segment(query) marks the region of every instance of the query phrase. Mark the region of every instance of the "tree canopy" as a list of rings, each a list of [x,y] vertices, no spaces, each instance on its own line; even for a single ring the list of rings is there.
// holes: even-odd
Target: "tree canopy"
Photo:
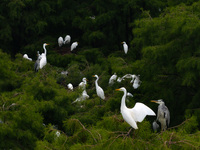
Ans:
[[[0,7],[0,82],[0,149],[103,149],[199,149],[200,127],[200,90],[199,86],[200,76],[200,48],[199,44],[200,38],[200,8],[200,1],[193,0],[175,1],[168,0],[164,1],[156,0],[150,1],[128,0],[124,1],[116,0],[106,1],[102,0],[70,1],[61,0],[55,1],[22,0],[8,1],[2,0]],[[131,130],[128,136],[129,126],[123,119],[120,113],[120,108],[122,93],[114,91],[119,87],[124,87],[135,96],[126,101],[127,107],[133,107],[136,102],[141,102],[148,106],[156,112],[158,105],[149,102],[154,99],[163,99],[171,114],[170,126],[166,132],[153,132],[152,124],[156,117],[148,117],[142,122],[138,124],[138,130]],[[138,74],[142,82],[138,89],[134,89],[128,78],[119,83],[115,82],[112,86],[108,85],[109,77],[115,73],[120,77],[126,74]],[[49,43],[47,50],[47,65],[36,73],[34,67],[37,51],[43,52],[42,43]],[[79,45],[74,52],[70,52],[70,44],[59,48],[57,42],[59,36],[65,37],[68,33],[72,38],[72,42],[78,41]],[[84,76],[88,79],[86,89],[90,98],[82,102],[72,103],[81,95],[82,91],[78,86]],[[96,93],[93,75],[99,75],[99,84],[104,90],[106,99],[99,105],[99,98]],[[123,51],[122,41],[126,41],[129,46],[129,50],[127,56]],[[67,89],[67,83],[73,83],[74,91]],[[33,61],[22,58],[25,53],[32,57]],[[67,70],[68,76],[60,73]]]

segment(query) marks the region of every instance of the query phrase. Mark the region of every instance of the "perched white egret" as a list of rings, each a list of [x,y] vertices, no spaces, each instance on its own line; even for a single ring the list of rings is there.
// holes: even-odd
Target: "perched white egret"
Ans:
[[[129,101],[128,97],[133,97],[133,95],[129,92],[127,92],[127,96],[126,99],[128,103]]]
[[[104,101],[105,97],[104,92],[102,88],[98,85],[98,81],[99,79],[98,75],[93,75],[93,77],[96,77],[95,84],[96,88],[96,92],[97,94],[100,98],[100,105],[101,103],[101,99],[103,99]]]
[[[147,115],[155,116],[156,114],[147,106],[142,103],[138,102],[137,102],[133,108],[130,108],[132,109],[126,107],[125,101],[127,94],[127,90],[123,87],[119,89],[115,89],[118,91],[123,91],[124,93],[124,94],[121,101],[121,113],[124,120],[135,129],[138,129],[138,127],[136,123],[138,122],[142,122],[146,116]]]
[[[67,86],[68,88],[69,89],[73,91],[73,86],[70,82]]]
[[[118,81],[120,83],[123,79],[120,77],[118,77],[117,79],[117,83]]]
[[[78,42],[73,42],[71,46],[71,51],[72,51],[78,46]]]
[[[47,53],[46,46],[50,44],[44,43],[43,45],[44,53],[43,53],[39,56],[41,57],[40,64],[40,69],[42,69],[47,63],[47,58],[46,57]]]
[[[128,46],[124,40],[123,42],[122,42],[125,54],[127,54],[128,50]]]
[[[87,90],[84,90],[79,98],[78,98],[73,102],[71,103],[77,103],[75,102],[83,101],[89,98],[89,96],[86,91]]]
[[[68,71],[62,71],[61,74],[67,76],[68,76]]]
[[[133,82],[133,88],[136,89],[140,86],[141,80],[140,82],[139,74],[137,77],[135,74],[135,78]]]
[[[60,132],[58,131],[55,133],[58,138],[60,136]]]
[[[62,37],[59,37],[58,40],[58,44],[60,48],[64,43],[64,41]]]
[[[109,85],[113,85],[115,80],[117,79],[117,76],[115,72],[110,78],[109,81]]]
[[[133,97],[133,95],[129,92],[127,92],[127,96],[129,97]]]
[[[27,54],[24,54],[23,57],[24,58],[30,61],[32,61],[32,58],[29,58]]]
[[[85,77],[81,80],[83,81],[79,83],[79,88],[83,89],[84,91],[86,89],[87,79]]]
[[[151,102],[155,102],[155,103],[159,104],[157,113],[157,117],[156,121],[159,121],[161,125],[161,131],[165,131],[169,125],[170,121],[170,113],[167,107],[162,99],[158,99],[160,100],[151,100]]]
[[[70,35],[66,35],[64,40],[64,44],[69,44],[71,40],[71,39]]]

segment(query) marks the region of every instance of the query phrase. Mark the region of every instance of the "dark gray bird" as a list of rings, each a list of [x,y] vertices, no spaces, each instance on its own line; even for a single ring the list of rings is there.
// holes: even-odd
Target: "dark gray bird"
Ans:
[[[40,67],[40,63],[41,57],[39,53],[39,51],[37,52],[38,54],[37,53],[38,57],[35,63],[34,68],[35,72],[39,72],[38,71]]]
[[[161,99],[157,100],[151,100],[151,102],[155,102],[155,103],[159,104],[157,113],[157,117],[156,121],[159,121],[161,125],[161,131],[165,131],[169,125],[170,121],[170,113],[168,109],[165,105],[164,101]]]

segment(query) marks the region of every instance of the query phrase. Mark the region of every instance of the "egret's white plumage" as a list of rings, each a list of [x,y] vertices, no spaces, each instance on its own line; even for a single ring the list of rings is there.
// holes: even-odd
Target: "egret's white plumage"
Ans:
[[[118,77],[117,79],[117,83],[118,81],[120,83],[123,79],[120,77]]]
[[[130,108],[132,109],[126,107],[125,101],[127,93],[126,89],[123,87],[119,89],[115,89],[118,91],[123,91],[124,93],[124,94],[121,101],[121,112],[122,116],[126,122],[130,125],[135,129],[138,129],[137,122],[142,122],[146,116],[147,115],[155,116],[155,113],[148,107],[142,103],[138,102],[137,102],[133,108]]]
[[[135,78],[133,82],[133,88],[136,89],[140,86],[140,82],[141,82],[139,78],[140,77],[135,75]]]
[[[55,133],[58,138],[60,136],[60,132],[58,131]]]
[[[68,88],[69,89],[73,91],[73,86],[70,82],[67,86]]]
[[[85,77],[81,80],[83,81],[79,83],[79,88],[82,88],[84,91],[86,89],[87,79]]]
[[[133,95],[129,92],[127,92],[127,96],[129,97],[133,97]]]
[[[78,97],[74,102],[71,103],[77,103],[75,102],[83,101],[89,98],[89,96],[86,91],[87,90],[84,90],[81,95],[82,96]]]
[[[23,57],[24,58],[30,61],[32,61],[32,58],[29,58],[27,54],[24,54]]]
[[[64,44],[69,44],[71,40],[71,39],[70,35],[66,35],[64,40]]]
[[[78,42],[73,42],[71,46],[71,51],[72,51],[78,46]]]
[[[113,85],[115,80],[117,79],[117,76],[115,72],[110,78],[109,81],[109,85]]]
[[[40,69],[42,69],[47,63],[47,58],[46,57],[47,53],[46,46],[50,44],[44,43],[43,45],[44,53],[43,53],[39,56],[41,57],[40,64]]]
[[[97,94],[100,98],[100,102],[101,104],[101,99],[103,99],[104,101],[105,97],[104,92],[102,88],[98,85],[98,81],[99,79],[98,75],[93,75],[93,77],[96,77],[95,84],[96,88],[96,92]]]
[[[64,43],[64,41],[62,37],[59,37],[58,40],[58,44],[60,48]]]
[[[124,40],[123,42],[122,42],[125,54],[127,54],[128,50],[128,46]]]
[[[68,76],[68,71],[62,71],[61,74],[67,76]]]

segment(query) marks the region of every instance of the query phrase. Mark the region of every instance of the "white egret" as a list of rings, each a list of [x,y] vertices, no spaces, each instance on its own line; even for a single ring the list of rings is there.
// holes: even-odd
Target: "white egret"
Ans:
[[[133,88],[136,89],[139,87],[141,82],[139,78],[139,74],[137,77],[135,74],[135,78],[133,82]]]
[[[68,71],[62,71],[61,74],[67,76],[68,76]]]
[[[117,79],[117,83],[118,81],[120,83],[123,79],[120,77],[118,77]]]
[[[27,54],[24,54],[23,57],[24,58],[30,61],[32,61],[32,58],[29,58]]]
[[[71,103],[77,103],[75,102],[83,101],[89,98],[89,96],[86,91],[87,90],[84,90],[79,98],[78,98],[73,102]]]
[[[124,40],[123,42],[122,42],[125,54],[127,54],[128,50],[128,46]]]
[[[58,138],[60,136],[60,132],[58,131],[55,133]]]
[[[157,117],[156,121],[159,121],[161,125],[161,131],[165,131],[169,125],[170,121],[170,113],[167,107],[162,99],[158,99],[160,100],[151,100],[151,102],[155,102],[155,103],[159,104],[157,113]]]
[[[71,46],[71,51],[72,51],[78,46],[78,42],[73,42]]]
[[[39,56],[41,57],[40,64],[40,69],[42,69],[47,63],[47,58],[46,57],[47,53],[46,46],[50,44],[44,43],[43,45],[44,53],[43,53]]]
[[[64,43],[64,41],[62,37],[59,37],[58,40],[58,44],[60,48]]]
[[[128,97],[133,97],[133,95],[129,92],[127,92],[127,96],[126,99],[128,103],[129,101]]]
[[[121,101],[121,113],[124,120],[135,129],[138,129],[137,122],[142,122],[146,116],[147,115],[155,116],[156,114],[148,107],[142,103],[138,102],[137,102],[133,108],[130,108],[132,109],[126,107],[125,101],[127,94],[127,90],[123,87],[119,89],[115,89],[118,91],[123,91],[124,93],[124,94]]]
[[[64,44],[69,44],[71,40],[71,39],[70,35],[66,35],[64,40]]]
[[[110,78],[109,81],[109,85],[113,85],[115,80],[117,79],[117,76],[115,72]]]
[[[73,91],[73,86],[70,82],[67,86],[68,88],[69,89]]]
[[[99,79],[98,75],[93,75],[93,77],[96,77],[95,84],[96,88],[96,92],[97,94],[100,98],[100,105],[101,103],[101,99],[103,99],[104,101],[105,97],[104,92],[102,88],[98,85],[98,81]]]
[[[84,91],[86,89],[87,79],[85,77],[81,80],[83,81],[79,83],[79,88],[83,89]]]
[[[127,96],[129,97],[133,97],[133,95],[129,92],[127,92]]]

